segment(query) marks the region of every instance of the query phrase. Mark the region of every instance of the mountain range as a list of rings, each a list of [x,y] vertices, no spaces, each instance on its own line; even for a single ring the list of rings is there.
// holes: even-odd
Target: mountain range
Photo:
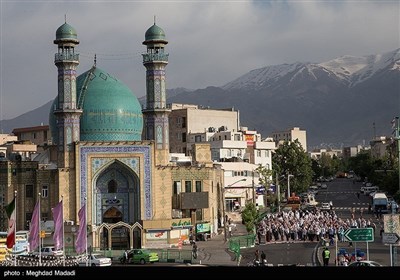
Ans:
[[[361,144],[367,144],[373,137],[383,135],[390,136],[392,132],[391,121],[395,116],[399,116],[400,102],[400,48],[386,53],[363,56],[342,56],[323,63],[298,62],[290,64],[273,65],[253,70],[230,82],[221,87],[209,87],[202,89],[192,90],[181,88],[167,90],[167,103],[175,103],[196,104],[203,107],[209,107],[215,109],[232,108],[239,110],[241,125],[260,132],[263,137],[271,136],[272,132],[285,130],[289,128],[296,127],[307,131],[307,143],[309,148],[324,147],[339,147]],[[13,119],[0,121],[4,133],[9,133],[15,128],[34,126],[48,123],[48,115],[52,102],[50,101],[44,105]],[[144,97],[140,97],[139,102],[145,103]]]

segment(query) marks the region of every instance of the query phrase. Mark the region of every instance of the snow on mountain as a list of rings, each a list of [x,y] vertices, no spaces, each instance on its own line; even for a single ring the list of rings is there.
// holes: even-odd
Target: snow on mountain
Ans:
[[[225,90],[238,89],[245,88],[258,89],[268,84],[268,83],[275,82],[289,73],[293,72],[304,66],[304,63],[299,63],[277,65],[269,66],[253,70],[229,83],[221,87]]]
[[[326,62],[320,63],[319,65],[327,69],[328,69],[334,73],[340,78],[345,80],[349,82],[351,75],[366,67],[367,63],[367,61],[366,57],[358,57],[346,55]]]
[[[351,56],[343,56],[330,61],[318,64],[335,73],[338,77],[348,80],[350,82],[350,87],[364,81],[372,76],[377,72],[391,66],[391,70],[400,69],[400,49],[398,49],[393,51],[382,54],[371,55],[359,57]]]
[[[291,82],[295,80],[297,76],[306,74],[317,81],[316,73],[319,71],[324,71],[331,77],[350,87],[362,82],[369,78],[379,71],[387,68],[390,70],[400,70],[400,48],[394,51],[381,54],[362,56],[361,57],[346,55],[329,61],[316,64],[310,63],[301,63],[285,64],[269,66],[253,70],[221,87],[225,90],[234,90],[246,88],[256,90],[268,87],[278,81],[289,74],[293,76],[285,82]]]

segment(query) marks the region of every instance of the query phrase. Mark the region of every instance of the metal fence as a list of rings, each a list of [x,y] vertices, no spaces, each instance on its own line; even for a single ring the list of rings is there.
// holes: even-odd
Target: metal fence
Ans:
[[[149,251],[158,253],[159,258],[159,262],[173,262],[192,263],[193,261],[192,248],[177,249],[179,248],[171,248],[159,249],[147,248]],[[110,250],[97,248],[93,248],[93,252],[99,253],[105,256],[110,258],[114,261],[118,261],[123,255],[125,250],[116,250],[114,249]],[[66,255],[76,255],[72,248],[66,248]]]
[[[235,254],[237,260],[241,259],[240,258],[240,249],[243,248],[255,247],[255,243],[256,235],[254,234],[249,234],[251,235],[236,236],[229,239],[229,250]]]

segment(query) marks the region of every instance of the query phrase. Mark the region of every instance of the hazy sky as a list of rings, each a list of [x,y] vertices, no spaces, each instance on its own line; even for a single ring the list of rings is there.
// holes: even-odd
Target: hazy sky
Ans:
[[[76,29],[80,43],[75,50],[81,55],[78,75],[90,69],[93,63],[93,56],[97,53],[97,66],[118,78],[130,87],[134,94],[139,97],[145,95],[145,72],[141,54],[147,50],[143,44],[145,31],[152,25],[155,14],[157,25],[164,29],[168,42],[166,50],[170,55],[166,70],[167,88],[184,87],[194,89],[223,85],[254,69],[270,65],[299,62],[322,62],[344,55],[367,55],[391,51],[400,47],[400,1],[196,1],[59,1],[55,0],[41,1],[0,0],[0,119],[9,119],[36,108],[55,98],[57,94],[57,69],[54,63],[54,55],[57,51],[57,46],[53,44],[57,28],[64,23],[65,14],[68,23]]]

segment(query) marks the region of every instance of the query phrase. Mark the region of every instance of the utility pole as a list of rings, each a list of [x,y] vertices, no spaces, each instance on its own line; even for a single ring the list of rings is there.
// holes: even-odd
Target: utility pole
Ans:
[[[288,191],[287,189],[288,193],[288,200],[290,196],[291,196],[290,189],[290,177],[294,177],[294,175],[290,174],[288,174],[288,179],[287,177],[288,181],[287,183]]]
[[[256,205],[256,195],[254,183],[254,170],[252,170],[252,183],[253,199],[253,203],[255,207]]]
[[[280,212],[280,189],[279,182],[278,173],[276,173],[276,184],[277,192],[278,208],[278,212]]]

